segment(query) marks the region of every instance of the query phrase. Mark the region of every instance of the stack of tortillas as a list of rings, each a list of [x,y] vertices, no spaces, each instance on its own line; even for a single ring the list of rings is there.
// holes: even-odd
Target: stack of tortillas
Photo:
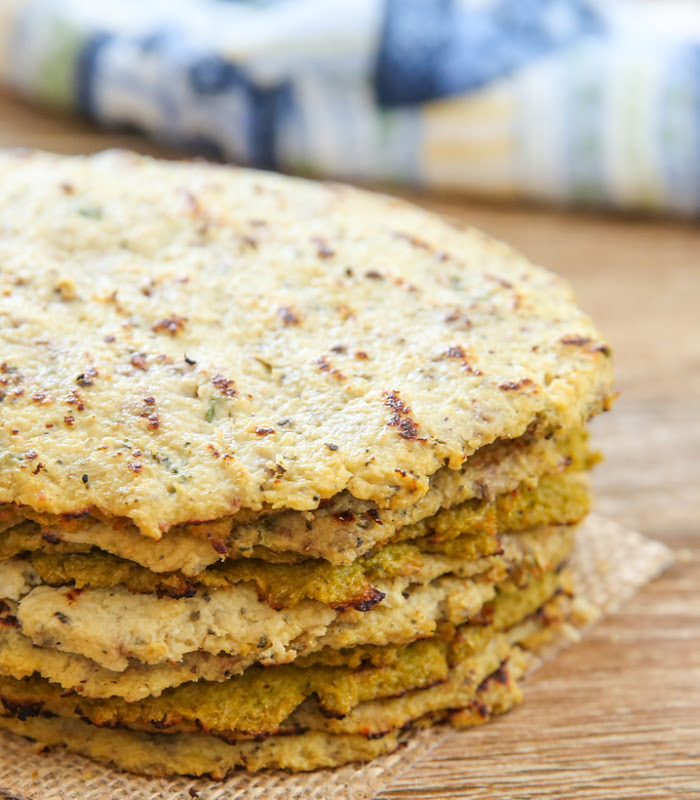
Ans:
[[[566,624],[574,591],[566,569],[575,527],[589,508],[586,421],[611,403],[610,352],[564,283],[498,242],[398,201],[343,187],[202,164],[168,164],[118,152],[83,159],[10,152],[0,161],[0,726],[50,745],[58,744],[138,773],[224,776],[236,768],[305,770],[371,758],[395,749],[409,728],[446,720],[463,726],[479,723],[519,701],[517,682],[535,651]]]

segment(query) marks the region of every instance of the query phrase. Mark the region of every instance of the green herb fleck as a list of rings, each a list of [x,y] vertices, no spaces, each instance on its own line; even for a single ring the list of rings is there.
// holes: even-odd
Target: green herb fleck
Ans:
[[[99,220],[103,218],[103,212],[102,208],[95,206],[89,206],[87,207],[82,207],[78,208],[78,214],[84,217],[92,219]]]

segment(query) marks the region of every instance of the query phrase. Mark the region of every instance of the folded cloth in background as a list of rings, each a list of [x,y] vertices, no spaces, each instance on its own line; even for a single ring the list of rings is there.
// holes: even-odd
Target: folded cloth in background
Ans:
[[[656,2],[581,0],[137,0],[0,0],[0,80],[34,98],[78,110],[106,126],[138,128],[165,142],[212,157],[267,168],[365,181],[398,182],[506,197],[695,213],[700,209],[700,8],[698,0]]]

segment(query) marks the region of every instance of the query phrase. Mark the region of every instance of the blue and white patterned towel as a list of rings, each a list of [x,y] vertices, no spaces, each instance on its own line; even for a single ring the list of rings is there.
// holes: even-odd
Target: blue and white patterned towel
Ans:
[[[0,80],[36,98],[83,112],[104,125],[141,129],[163,141],[209,156],[266,168],[359,180],[391,181],[500,196],[693,213],[700,211],[700,4],[699,0],[295,0],[0,0]]]

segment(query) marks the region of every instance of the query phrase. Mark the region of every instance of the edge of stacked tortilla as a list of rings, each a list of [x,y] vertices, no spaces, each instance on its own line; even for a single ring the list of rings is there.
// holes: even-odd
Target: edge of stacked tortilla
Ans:
[[[567,567],[575,526],[589,510],[587,419],[611,404],[609,350],[559,281],[497,243],[398,202],[349,189],[202,165],[169,164],[115,153],[75,159],[36,154],[0,156],[0,221],[4,226],[3,362],[0,371],[0,727],[140,773],[226,776],[233,768],[305,770],[368,759],[395,749],[409,728],[445,721],[464,726],[478,724],[520,702],[519,680],[535,652],[567,624],[574,593]]]

